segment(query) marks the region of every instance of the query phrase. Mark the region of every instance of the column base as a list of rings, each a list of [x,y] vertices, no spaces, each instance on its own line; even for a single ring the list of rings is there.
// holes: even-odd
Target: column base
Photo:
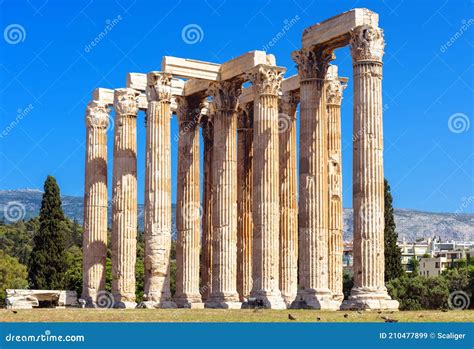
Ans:
[[[242,309],[253,309],[257,308],[276,309],[288,309],[287,305],[280,294],[267,294],[264,292],[255,292],[250,297],[247,302],[243,303]]]
[[[333,293],[333,300],[338,301],[336,302],[342,303],[344,299],[344,294],[342,293]]]
[[[181,295],[179,296],[174,298],[174,302],[178,308],[197,309],[203,309],[204,307],[204,303],[202,303],[202,300],[200,295]]]
[[[173,309],[177,308],[177,304],[175,302],[171,301],[142,301],[137,307],[137,308],[150,309]]]
[[[283,300],[287,307],[288,308],[290,308],[292,303],[295,301],[296,297],[296,295],[286,295],[282,294],[282,296]]]
[[[242,309],[242,304],[241,302],[223,301],[207,301],[204,306],[205,308],[216,309]]]
[[[137,305],[137,303],[136,302],[128,301],[116,301],[114,304],[113,308],[118,309],[136,309]]]
[[[358,288],[354,288],[351,292],[349,299],[344,301],[341,306],[341,310],[364,310],[368,311],[375,310],[388,310],[393,311],[398,310],[399,306],[399,302],[390,298],[385,288],[379,289]]]
[[[242,309],[242,304],[239,300],[238,294],[224,295],[220,293],[218,294],[212,294],[206,302],[205,304],[205,308],[220,309]]]
[[[298,294],[297,298],[293,301],[290,307],[292,309],[307,309],[324,310],[335,311],[339,310],[340,306],[340,302],[334,300],[330,291],[328,290],[316,290],[301,290]]]

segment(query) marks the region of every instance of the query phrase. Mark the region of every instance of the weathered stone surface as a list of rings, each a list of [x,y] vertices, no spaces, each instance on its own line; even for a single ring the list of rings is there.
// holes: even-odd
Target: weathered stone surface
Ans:
[[[104,88],[96,88],[93,92],[93,100],[95,100],[104,103],[109,106],[112,106],[114,103],[114,91],[116,90]],[[148,106],[148,104],[146,96],[144,93],[139,93],[137,99],[138,104],[138,108],[141,110],[146,110]]]
[[[135,298],[135,274],[136,252],[137,226],[137,167],[136,156],[137,148],[136,121],[138,109],[138,102],[139,92],[132,89],[115,89],[114,99],[115,123],[113,177],[112,216],[112,291],[116,308],[132,308],[136,307]]]
[[[107,180],[107,132],[109,125],[109,109],[105,103],[93,100],[88,104],[86,112],[86,152],[85,175],[84,204],[83,262],[83,285],[82,296],[89,307],[97,301],[97,292],[105,289],[107,246],[107,215],[108,203]]]
[[[351,30],[355,27],[363,25],[369,25],[374,27],[378,27],[378,14],[364,8],[356,8],[343,13],[316,24],[306,29],[305,30],[302,37],[302,45],[309,48],[313,46],[320,45],[328,46],[335,48],[345,46],[350,43],[350,37]]]
[[[238,209],[237,238],[237,291],[242,302],[249,298],[252,285],[252,246],[253,232],[252,193],[253,187],[252,182],[253,152],[253,103],[249,103],[240,107],[239,111],[237,131],[238,135],[237,154],[237,183],[238,191],[237,195]]]
[[[300,77],[300,175],[299,208],[299,282],[300,288],[297,299],[291,307],[298,307],[333,310],[338,308],[337,302],[333,301],[328,285],[328,211],[329,205],[328,184],[328,160],[327,121],[325,79],[329,63],[333,58],[332,50],[325,47],[318,47],[310,49],[303,49],[293,54],[293,58],[297,64]]]
[[[40,290],[18,289],[6,289],[6,299],[7,309],[30,309],[40,306],[40,302],[48,302],[52,306],[56,308],[73,307],[77,307],[79,304],[77,299],[77,295],[75,291],[55,290]]]
[[[398,302],[390,299],[384,284],[384,187],[383,154],[382,99],[382,59],[384,43],[383,34],[379,28],[367,26],[358,26],[351,31],[351,53],[353,60],[354,101],[353,194],[354,222],[354,286],[348,300],[343,302],[342,309],[398,309]]]
[[[86,182],[85,189],[84,294],[89,304],[93,304],[98,292],[103,292],[107,189],[106,150],[107,107],[113,104],[116,111],[115,126],[112,235],[113,293],[116,307],[134,307],[136,235],[136,114],[139,109],[147,111],[145,214],[145,301],[140,307],[173,307],[169,292],[170,202],[170,116],[175,110],[179,120],[179,143],[177,223],[177,289],[175,300],[179,307],[201,308],[205,305],[211,308],[230,308],[251,307],[283,308],[289,305],[296,308],[337,309],[342,299],[342,200],[340,106],[345,78],[338,77],[336,66],[330,66],[334,49],[350,44],[354,70],[354,258],[355,284],[350,297],[343,305],[344,309],[397,309],[398,303],[390,299],[384,286],[383,229],[383,150],[381,84],[384,44],[382,31],[378,27],[378,15],[366,9],[354,9],[305,29],[302,39],[302,49],[293,53],[299,74],[282,80],[282,68],[276,67],[275,57],[262,51],[248,52],[222,64],[164,56],[161,72],[127,74],[127,89],[95,89],[86,120],[87,132]],[[298,98],[300,102],[300,150],[299,208],[296,201],[296,143],[295,118]],[[204,185],[202,207],[200,197],[199,126],[204,138]],[[202,252],[200,248],[201,211],[202,217]],[[242,90],[242,83],[249,81],[252,85]],[[29,306],[29,299],[18,304]]]
[[[178,109],[177,113],[179,125],[178,152],[177,207],[176,215],[177,227],[176,264],[177,262],[176,292],[174,300],[178,306],[184,308],[201,307],[202,300],[199,287],[200,234],[202,209],[200,199],[200,156],[199,129],[202,105],[204,96],[198,95],[193,97],[178,97]]]
[[[299,101],[299,92],[296,90],[284,93],[279,102],[279,118],[278,122],[279,142],[280,208],[280,280],[279,284],[282,295],[286,305],[289,307],[296,297],[297,292],[298,274],[298,211],[297,200],[296,143],[296,117],[297,105]]]
[[[253,148],[253,221],[254,225],[252,250],[253,254],[252,258],[253,280],[251,296],[257,302],[262,301],[264,307],[275,309],[283,309],[287,307],[283,300],[279,287],[279,251],[280,247],[279,224],[279,189],[280,185],[279,172],[278,97],[281,90],[281,85],[283,78],[284,68],[266,65],[259,65],[250,71],[248,76],[253,85],[254,93]]]
[[[236,279],[237,269],[237,152],[236,146],[238,97],[240,95],[242,80],[214,82],[208,92],[213,98],[213,104],[215,108],[214,121],[214,136],[212,160],[212,169],[213,203],[212,210],[213,214],[212,221],[212,279],[211,294],[204,305],[209,308],[241,308],[237,291]]]
[[[203,117],[202,124],[202,131],[204,150],[203,165],[204,169],[203,192],[203,206],[202,229],[201,274],[201,293],[203,301],[206,301],[209,297],[211,293],[212,281],[212,195],[212,163],[214,134],[213,119],[213,114],[211,111],[207,116]]]
[[[329,233],[328,264],[328,286],[332,293],[334,300],[340,302],[344,299],[343,290],[343,217],[342,194],[342,163],[341,140],[341,110],[342,92],[346,85],[341,82],[338,76],[337,66],[331,65],[328,69],[326,84],[326,94],[328,121],[328,141],[329,161],[328,165],[329,183]]]
[[[146,120],[146,157],[145,180],[145,223],[144,227],[145,247],[144,274],[145,272],[144,295],[145,307],[173,308],[177,305],[171,301],[170,282],[170,258],[172,223],[171,192],[171,155],[170,132],[171,106],[172,89],[171,84],[171,75],[159,72],[150,72],[147,77],[147,87],[146,92],[148,100],[148,106]]]
[[[162,61],[162,70],[176,76],[188,79],[198,79],[214,81],[223,81],[233,79],[243,74],[248,70],[260,64],[264,64],[275,65],[275,57],[272,55],[268,55],[263,51],[252,51],[221,64],[214,63],[168,56],[165,56]]]

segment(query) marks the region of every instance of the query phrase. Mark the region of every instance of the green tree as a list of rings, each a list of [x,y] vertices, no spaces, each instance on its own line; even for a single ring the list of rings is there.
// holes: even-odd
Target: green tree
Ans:
[[[392,202],[393,204],[393,199],[388,181],[385,178],[384,183],[384,199],[385,205],[384,218],[385,222],[384,239],[385,269],[385,280],[386,282],[404,275],[404,270],[401,261],[401,251],[397,244],[398,236],[395,223]]]
[[[449,294],[449,284],[444,278],[438,277],[428,277],[417,276],[411,277],[404,276],[392,280],[387,283],[387,289],[391,297],[399,301],[400,303],[400,310],[442,309],[446,308]]]
[[[35,234],[33,238],[33,249],[30,256],[29,265],[29,278],[31,287],[39,289],[65,289],[65,275],[67,267],[66,244],[66,235],[64,230],[65,224],[65,218],[61,206],[60,189],[54,177],[48,176],[44,185],[44,191],[39,218],[39,229]]]
[[[82,263],[82,249],[77,246],[73,246],[68,249],[66,253],[67,269],[65,275],[65,289],[70,290],[76,291],[78,296],[81,295],[82,289],[83,272]]]
[[[343,289],[344,299],[348,299],[349,297],[354,284],[354,280],[353,275],[348,272],[344,271],[343,274]]]
[[[419,276],[419,267],[420,263],[418,259],[416,257],[412,257],[409,262],[409,268],[411,271],[410,276],[414,277]]]
[[[2,308],[5,304],[5,289],[22,289],[28,287],[27,275],[28,275],[26,266],[22,265],[17,259],[8,255],[4,251],[0,250],[0,305]]]

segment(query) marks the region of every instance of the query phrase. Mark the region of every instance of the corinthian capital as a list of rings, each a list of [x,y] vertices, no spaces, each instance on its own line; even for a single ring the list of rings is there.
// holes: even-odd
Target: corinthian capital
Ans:
[[[241,93],[242,85],[242,81],[239,79],[233,79],[235,80],[226,81],[212,82],[207,91],[208,95],[212,97],[212,101],[213,107],[217,111],[226,111],[235,112],[238,107],[238,99]]]
[[[168,73],[160,72],[151,72],[147,74],[147,82],[146,93],[148,102],[155,101],[161,101],[170,102],[172,94],[171,91],[171,83],[172,75]]]
[[[326,84],[326,100],[328,105],[341,105],[343,89],[344,90],[347,86],[337,79],[333,79],[335,80],[328,80]]]
[[[293,119],[296,117],[295,113],[300,99],[298,90],[294,90],[292,91],[288,91],[283,94],[280,99],[279,104],[279,110],[280,118]]]
[[[384,51],[385,44],[382,29],[367,25],[363,25],[353,28],[351,31],[351,53],[353,62],[362,61],[370,61],[381,62]]]
[[[326,75],[329,64],[335,57],[334,53],[332,48],[326,47],[315,46],[315,47],[301,49],[292,53],[292,57],[293,61],[297,64],[298,71],[300,76],[302,80],[318,78],[319,79],[324,79]]]
[[[331,65],[328,70],[326,78],[326,100],[327,104],[332,105],[341,105],[342,97],[343,90],[348,86],[341,81],[338,75],[338,69],[336,65]]]
[[[202,94],[199,94],[185,97],[183,96],[176,96],[177,110],[177,116],[178,120],[181,125],[191,125],[194,129],[194,127],[198,126],[201,121],[201,116],[203,108],[207,107],[206,100],[206,95]]]
[[[106,129],[109,124],[109,110],[108,106],[104,103],[96,100],[92,100],[94,101],[89,102],[86,108],[86,114],[85,119],[87,127],[98,128],[102,128]]]
[[[132,115],[136,115],[138,111],[138,99],[140,92],[130,88],[123,88],[119,89],[116,89],[114,93],[114,106],[115,112],[119,114]]]
[[[254,94],[259,95],[266,94],[275,95],[279,95],[281,91],[281,86],[283,79],[283,75],[286,69],[280,67],[265,65],[258,65],[251,70],[247,74],[248,79],[250,80],[253,86]]]

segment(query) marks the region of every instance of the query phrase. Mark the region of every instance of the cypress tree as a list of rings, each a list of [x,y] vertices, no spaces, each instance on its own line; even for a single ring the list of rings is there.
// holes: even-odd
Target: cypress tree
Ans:
[[[384,183],[384,195],[385,207],[384,218],[385,222],[384,239],[385,267],[385,280],[386,282],[399,277],[405,273],[401,261],[401,251],[397,244],[398,236],[395,223],[392,204],[393,200],[388,182],[385,178]]]
[[[54,177],[48,176],[44,185],[44,192],[42,200],[39,221],[39,229],[35,234],[33,238],[33,249],[30,256],[29,267],[29,279],[31,288],[40,289],[64,289],[65,285],[65,273],[67,268],[66,247],[66,235],[64,229],[64,225],[65,217],[61,207],[60,190]]]

